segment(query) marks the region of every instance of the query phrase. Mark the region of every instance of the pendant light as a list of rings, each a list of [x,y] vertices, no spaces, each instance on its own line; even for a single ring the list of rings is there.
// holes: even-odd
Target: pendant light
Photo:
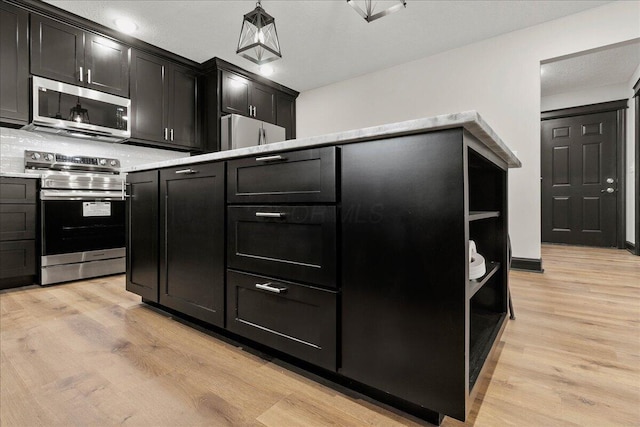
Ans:
[[[406,8],[406,1],[402,0],[398,0],[393,2],[394,4],[384,10],[380,11],[376,13],[375,10],[376,4],[372,3],[372,0],[365,0],[361,1],[351,0],[347,0],[347,3],[354,8],[355,11],[361,16],[369,23],[377,19],[385,16],[403,8]],[[359,5],[358,3],[363,3],[364,9]]]
[[[261,6],[261,1],[258,1],[254,10],[244,15],[243,23],[236,53],[253,62],[258,65],[262,65],[281,58],[280,48],[274,19],[271,15],[267,14]]]

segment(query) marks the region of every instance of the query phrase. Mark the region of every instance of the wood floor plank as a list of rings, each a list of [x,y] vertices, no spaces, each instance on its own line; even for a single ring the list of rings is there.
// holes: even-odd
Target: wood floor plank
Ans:
[[[123,275],[47,287],[32,287],[0,292],[0,426],[68,426],[72,425],[189,426],[426,426],[430,424],[393,409],[380,406],[327,386],[189,326],[141,303],[139,297],[125,291]],[[547,426],[640,426],[640,258],[620,250],[543,245],[544,274],[513,271],[509,280],[518,320],[508,322],[495,358],[487,362],[491,377],[478,379],[479,391],[465,423],[446,417],[444,427]]]

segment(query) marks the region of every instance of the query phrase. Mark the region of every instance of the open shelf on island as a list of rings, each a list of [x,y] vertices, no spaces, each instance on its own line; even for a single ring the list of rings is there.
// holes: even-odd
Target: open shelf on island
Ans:
[[[490,261],[486,265],[486,273],[481,277],[477,279],[469,280],[469,289],[468,298],[473,297],[478,290],[482,288],[487,282],[496,272],[500,268],[500,263]]]
[[[500,216],[500,211],[470,211],[469,214],[469,221],[473,221],[478,220],[489,218],[496,218]]]
[[[470,350],[469,363],[469,390],[473,389],[486,360],[493,346],[502,325],[505,319],[506,313],[500,313],[484,310],[472,308],[470,314],[470,341],[469,346]]]

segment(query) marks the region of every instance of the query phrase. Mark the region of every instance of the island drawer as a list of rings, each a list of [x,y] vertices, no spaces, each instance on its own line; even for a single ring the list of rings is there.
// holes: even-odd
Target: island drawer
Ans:
[[[332,206],[244,206],[227,208],[227,264],[230,268],[323,286],[336,288],[336,208]]]
[[[266,155],[229,161],[227,173],[227,199],[229,203],[332,203],[336,201],[336,148],[331,146],[322,148]]]
[[[20,240],[35,239],[36,235],[36,204],[0,204],[0,241]]]
[[[36,179],[24,178],[2,177],[0,179],[0,204],[36,204]]]
[[[227,328],[237,334],[332,371],[336,370],[337,299],[336,292],[274,279],[269,277],[227,270]]]

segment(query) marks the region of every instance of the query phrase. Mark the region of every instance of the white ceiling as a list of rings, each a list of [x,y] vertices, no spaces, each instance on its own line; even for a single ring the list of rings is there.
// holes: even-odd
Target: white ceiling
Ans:
[[[297,1],[263,0],[262,7],[275,18],[283,58],[273,63],[275,71],[271,79],[299,91],[308,90],[448,50],[481,40],[555,19],[602,5],[611,1],[541,1],[429,1],[407,0],[407,8],[368,24],[343,0]],[[243,15],[254,8],[256,1],[160,1],[46,0],[51,4],[111,28],[116,18],[125,15],[137,22],[140,29],[132,36],[201,63],[216,56],[254,72],[258,71],[257,66],[235,54]]]
[[[602,48],[586,52],[578,53],[565,58],[555,60],[541,65],[541,96],[547,96],[577,91],[583,89],[618,84],[628,83],[634,72],[640,64],[640,39],[635,41]]]

